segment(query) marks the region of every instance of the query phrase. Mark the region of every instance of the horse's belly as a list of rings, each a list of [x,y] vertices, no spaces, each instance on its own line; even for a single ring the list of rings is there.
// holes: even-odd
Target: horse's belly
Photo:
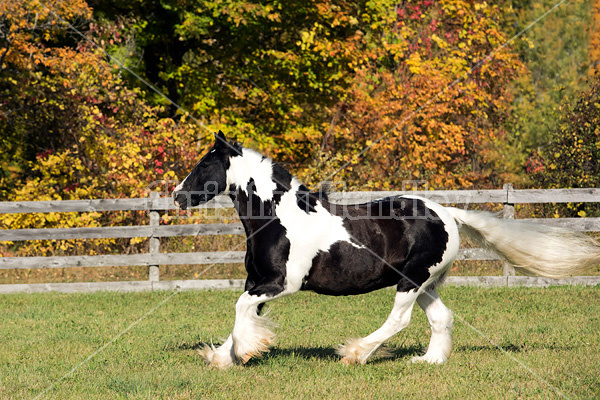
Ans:
[[[321,294],[336,295],[350,295],[366,293],[379,289],[397,284],[400,278],[396,270],[389,265],[398,265],[397,261],[388,260],[384,261],[367,249],[360,249],[347,242],[337,242],[326,252],[320,252],[313,260],[312,267],[302,286],[302,290],[310,290]]]

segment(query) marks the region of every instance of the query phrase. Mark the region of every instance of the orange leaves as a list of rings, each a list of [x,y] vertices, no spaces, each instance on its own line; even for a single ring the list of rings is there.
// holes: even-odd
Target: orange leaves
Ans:
[[[0,14],[8,20],[6,36],[6,54],[3,63],[11,63],[31,70],[40,64],[44,64],[48,56],[53,54],[54,49],[43,46],[39,46],[43,41],[50,42],[57,37],[65,37],[68,27],[56,17],[54,13],[67,20],[81,19],[86,20],[91,17],[91,10],[85,1],[75,0],[41,2],[37,0],[28,1],[24,3],[19,0],[5,0],[0,3]],[[28,58],[22,58],[20,54],[27,54]]]
[[[514,53],[504,51],[496,54],[495,60],[475,70],[464,80],[463,75],[480,60],[495,50],[486,35],[494,36],[494,41],[504,39],[498,28],[497,10],[486,3],[475,3],[456,1],[444,1],[439,6],[431,2],[410,2],[397,8],[397,24],[386,17],[375,28],[384,32],[381,46],[373,46],[356,67],[344,119],[334,127],[336,148],[344,146],[352,152],[350,143],[362,142],[368,144],[385,134],[385,139],[364,154],[364,161],[344,176],[360,187],[363,172],[400,187],[404,179],[427,179],[434,185],[453,187],[456,183],[485,185],[491,172],[482,168],[485,163],[485,143],[503,134],[499,122],[503,117],[509,100],[504,83],[508,81],[519,63]],[[371,23],[379,17],[371,15]],[[418,7],[428,7],[427,13]]]
[[[284,161],[303,178],[318,180],[349,161],[349,167],[341,173],[353,188],[402,187],[402,179],[426,179],[436,185],[485,184],[495,177],[484,166],[493,155],[486,143],[503,136],[502,125],[510,98],[504,87],[520,63],[511,51],[503,51],[462,80],[462,76],[506,39],[499,28],[500,13],[495,5],[480,1],[441,1],[315,2],[259,3],[246,1],[140,2],[148,12],[142,16],[137,6],[123,4],[132,15],[130,25],[108,8],[97,12],[114,21],[96,20],[89,24],[89,34],[126,62],[137,54],[140,62],[130,64],[202,121]],[[71,197],[85,195],[101,197],[142,195],[149,182],[171,179],[191,167],[198,155],[192,141],[203,135],[182,116],[177,125],[167,117],[177,110],[161,108],[168,103],[151,92],[143,93],[129,77],[86,42],[68,45],[50,24],[43,30],[57,42],[44,48],[42,41],[25,35],[10,61],[17,69],[31,71],[27,82],[10,82],[20,105],[32,108],[18,122],[20,132],[36,132],[36,138],[48,139],[40,147],[55,148],[59,161],[47,167],[67,171],[68,180],[54,182],[58,194]],[[88,18],[90,10],[80,1],[61,2],[65,15]],[[373,148],[357,158],[353,156],[371,144]],[[146,18],[146,14],[162,16],[158,19]],[[130,28],[131,41],[123,38]],[[25,116],[38,124],[25,121]]]
[[[600,26],[600,0],[594,0],[592,8],[592,21],[590,25],[589,34],[589,61],[591,66],[587,74],[592,77],[600,73],[600,29],[598,29]]]

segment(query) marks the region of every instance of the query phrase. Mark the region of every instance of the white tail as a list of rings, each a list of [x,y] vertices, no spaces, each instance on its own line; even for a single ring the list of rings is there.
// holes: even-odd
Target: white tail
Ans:
[[[493,251],[511,263],[518,270],[528,275],[534,275],[555,278],[560,278],[581,274],[590,268],[600,265],[600,244],[590,237],[567,229],[551,227],[543,225],[498,218],[493,213],[478,211],[469,211],[448,207],[446,208],[458,223],[461,230],[485,247]]]

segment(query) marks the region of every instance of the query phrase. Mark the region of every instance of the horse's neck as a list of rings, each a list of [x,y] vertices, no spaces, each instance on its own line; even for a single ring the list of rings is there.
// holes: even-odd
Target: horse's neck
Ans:
[[[250,149],[243,148],[240,155],[229,158],[229,166],[227,172],[227,182],[229,187],[236,186],[245,189],[250,182],[254,183],[256,193],[264,200],[270,198],[273,192],[280,189],[277,186],[289,187],[291,180],[291,174],[282,167],[276,164],[270,159]]]
[[[233,202],[234,206],[243,225],[248,239],[255,237],[255,234],[261,232],[266,233],[269,229],[263,229],[267,225],[272,223],[277,217],[275,210],[277,202],[274,198],[263,200],[253,192],[244,190],[238,187],[229,191],[229,195]]]
[[[232,158],[230,162],[232,166],[228,172],[229,194],[248,235],[260,229],[275,218],[275,209],[283,194],[292,190],[297,191],[300,184],[289,172],[279,165],[253,151],[244,149],[242,157]]]

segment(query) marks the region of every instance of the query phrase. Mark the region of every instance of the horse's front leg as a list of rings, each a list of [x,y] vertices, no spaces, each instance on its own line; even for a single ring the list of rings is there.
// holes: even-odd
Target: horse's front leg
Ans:
[[[236,358],[233,346],[233,339],[231,333],[225,342],[220,346],[216,347],[213,345],[205,345],[199,350],[199,354],[206,363],[213,367],[220,369],[226,369],[232,367],[236,362]],[[255,286],[254,280],[249,276],[245,283],[245,290],[247,291]],[[257,312],[260,313],[261,310],[264,303],[261,303],[258,308]],[[248,261],[248,256],[246,256],[246,261]]]
[[[262,280],[248,289],[249,284],[246,285],[247,290],[241,295],[236,304],[235,326],[232,333],[220,347],[205,346],[198,352],[208,364],[219,369],[226,369],[237,363],[246,363],[250,358],[260,356],[270,348],[275,342],[275,335],[271,328],[275,325],[268,318],[259,315],[261,309],[265,302],[278,298],[290,292],[284,285],[284,277],[278,279]]]
[[[232,335],[233,339],[233,346],[236,359],[241,363],[245,363],[253,357],[259,357],[275,343],[275,335],[271,329],[275,325],[268,318],[259,315],[262,305],[268,301],[296,292],[299,288],[286,283],[286,277],[283,271],[271,270],[270,274],[262,279],[241,295],[236,304],[236,314],[235,323]]]
[[[211,366],[220,369],[227,369],[234,365],[235,361],[235,354],[233,350],[233,341],[231,333],[226,341],[220,347],[215,347],[212,345],[205,345],[198,351],[201,357]]]
[[[259,315],[259,306],[267,301],[271,300],[279,296],[263,294],[258,295],[254,294],[250,291],[246,291],[241,295],[236,304],[236,312],[235,323],[232,335],[233,341],[233,348],[236,360],[241,363],[245,363],[253,357],[260,357],[263,353],[268,351],[275,343],[275,334],[271,329],[275,325],[267,317]]]
[[[240,297],[236,305],[236,312],[235,323],[233,331],[222,345],[218,347],[205,345],[199,352],[202,358],[211,366],[220,369],[226,369],[237,363],[245,363],[253,357],[257,357],[268,351],[271,346],[275,343],[275,334],[271,329],[274,324],[268,318],[259,315],[260,309],[264,302],[272,299],[265,295],[258,296],[249,294],[247,290]]]

